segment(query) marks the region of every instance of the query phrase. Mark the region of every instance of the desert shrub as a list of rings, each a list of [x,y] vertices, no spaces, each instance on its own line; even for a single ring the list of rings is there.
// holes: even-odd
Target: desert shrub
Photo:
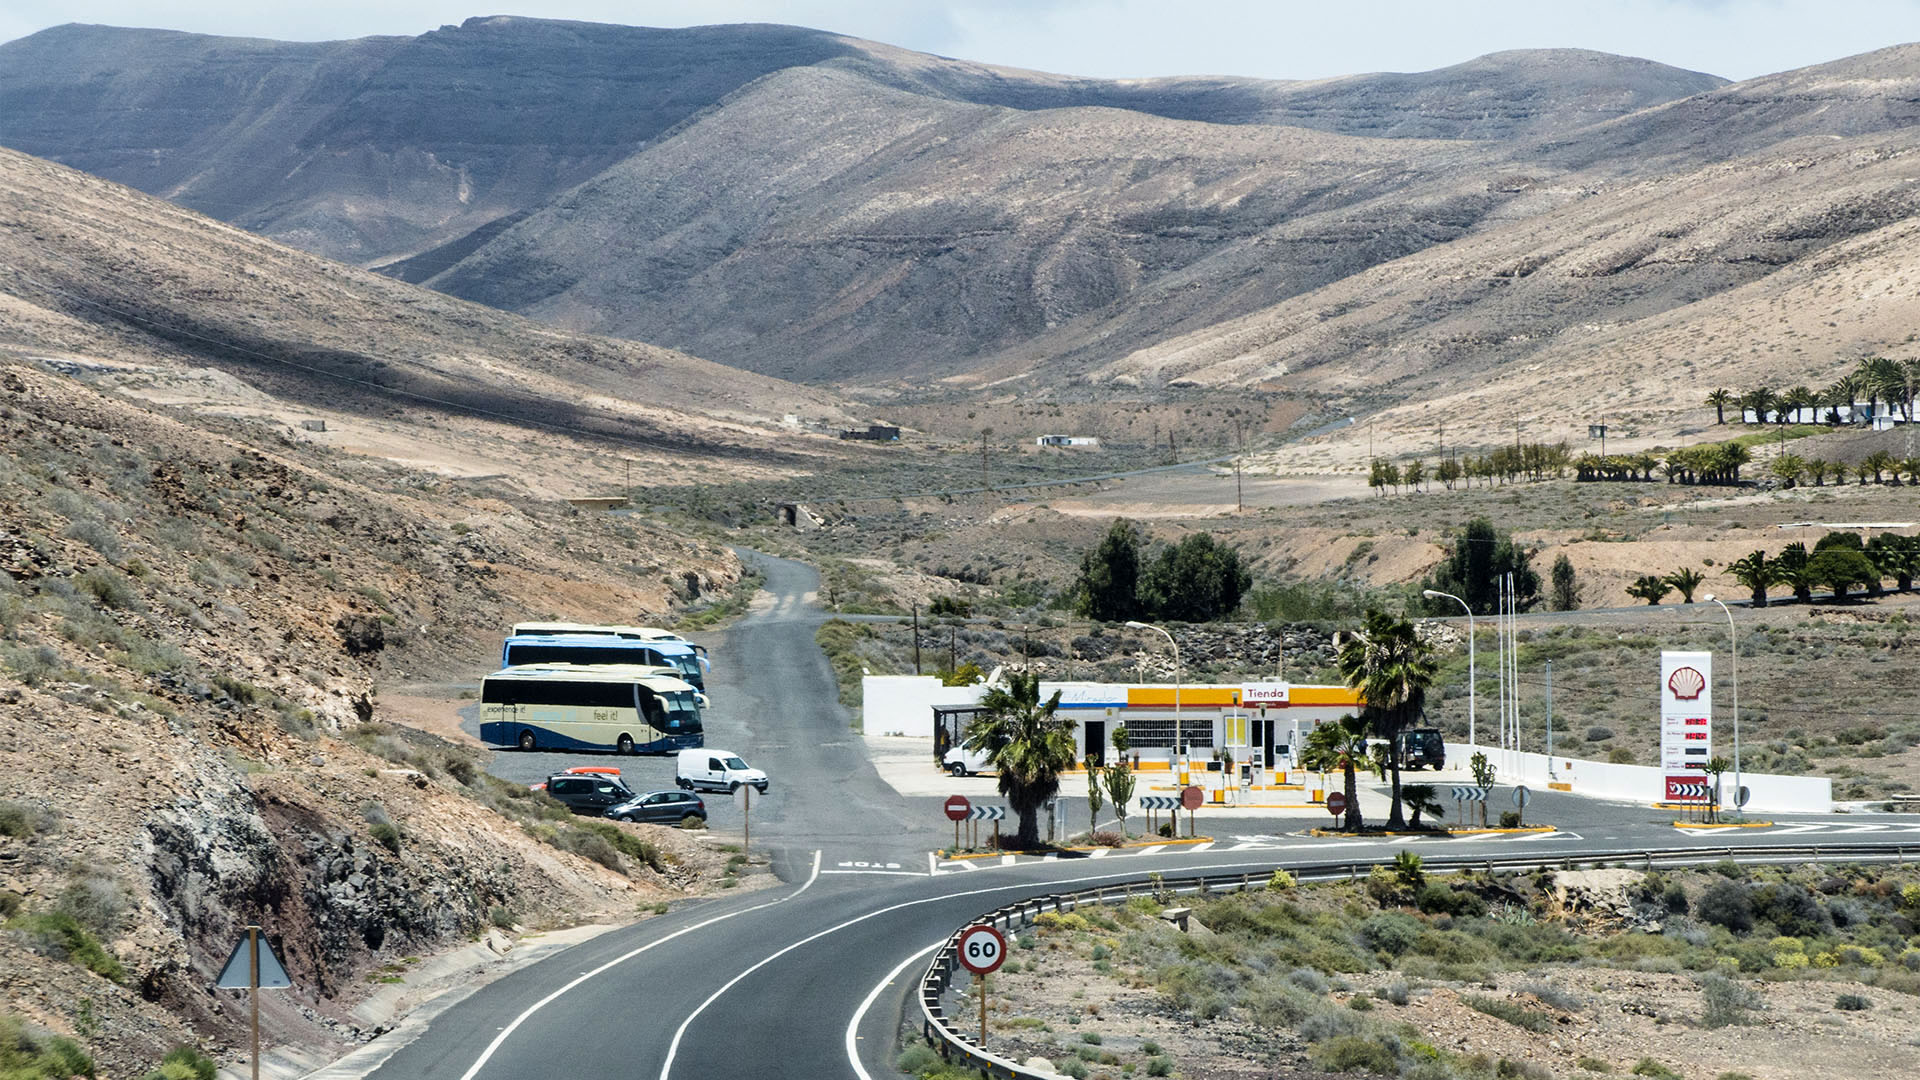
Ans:
[[[0,801],[0,835],[16,838],[28,838],[50,830],[53,824],[53,817],[43,810],[26,803],[14,801]]]
[[[1384,912],[1369,917],[1359,928],[1360,937],[1372,948],[1392,956],[1398,956],[1408,951],[1420,937],[1424,929],[1418,920],[1406,914],[1397,912]]]
[[[1578,995],[1548,983],[1532,982],[1521,987],[1521,992],[1528,994],[1545,1004],[1566,1012],[1577,1012],[1586,1004]]]
[[[127,902],[123,888],[106,870],[97,867],[84,869],[74,874],[55,900],[54,910],[69,915],[94,934],[109,939],[117,933],[125,917]]]
[[[1420,911],[1432,914],[1477,917],[1485,914],[1487,910],[1485,902],[1472,892],[1457,888],[1452,884],[1435,881],[1429,881],[1416,892],[1415,905]]]
[[[1495,1066],[1495,1076],[1501,1080],[1553,1080],[1552,1073],[1543,1066],[1533,1062],[1517,1061],[1502,1057]]]
[[[1147,1075],[1153,1077],[1166,1077],[1172,1075],[1173,1063],[1170,1058],[1158,1056],[1148,1058],[1146,1065]]]
[[[1354,1011],[1362,1012],[1369,1011],[1373,1008],[1372,999],[1363,995],[1356,994],[1348,999],[1347,1006]]]
[[[1089,1071],[1085,1063],[1076,1057],[1066,1059],[1058,1068],[1062,1075],[1078,1080],[1084,1080],[1089,1075]]]
[[[516,922],[513,912],[505,906],[496,904],[489,907],[488,912],[488,920],[491,925],[501,930],[510,930]]]
[[[1576,1067],[1586,1071],[1601,1073],[1609,1073],[1613,1071],[1613,1067],[1611,1063],[1601,1059],[1583,1056],[1577,1060]]]
[[[1334,1073],[1367,1072],[1388,1076],[1398,1075],[1398,1060],[1393,1048],[1373,1039],[1358,1035],[1342,1035],[1311,1045],[1308,1054],[1309,1060],[1318,1069]]]
[[[1679,915],[1686,915],[1689,910],[1689,901],[1685,888],[1677,881],[1668,884],[1660,896],[1662,905],[1670,914]]]
[[[1515,809],[1501,812],[1499,828],[1517,828],[1521,827],[1523,820],[1521,813]]]
[[[140,594],[129,579],[120,573],[108,568],[97,568],[83,573],[75,577],[75,584],[103,607],[114,609],[130,609],[138,606]]]
[[[1783,934],[1798,937],[1813,937],[1829,932],[1833,927],[1833,921],[1826,910],[1807,888],[1792,881],[1761,886],[1752,890],[1750,898],[1754,918],[1772,923]]]
[[[118,983],[125,983],[127,976],[122,964],[72,915],[58,911],[47,911],[21,917],[9,922],[8,927],[19,932],[29,947],[39,953],[68,961]]]
[[[1867,998],[1858,994],[1846,993],[1838,996],[1835,1002],[1835,1008],[1842,1011],[1864,1011],[1872,1008],[1872,1002]]]
[[[1748,1012],[1763,1007],[1763,1000],[1755,990],[1717,973],[1709,973],[1699,979],[1705,1005],[1701,1019],[1702,1025],[1711,1028],[1743,1024],[1748,1021]]]
[[[479,770],[472,759],[460,754],[449,754],[443,760],[443,766],[446,773],[462,785],[471,786],[475,783]]]
[[[1632,1074],[1650,1078],[1650,1080],[1684,1080],[1681,1074],[1649,1057],[1643,1057],[1631,1069]]]
[[[899,1072],[911,1076],[919,1075],[942,1064],[943,1060],[930,1046],[923,1042],[909,1044],[895,1059],[895,1065]]]
[[[1509,999],[1491,997],[1483,995],[1465,995],[1461,1000],[1475,1010],[1535,1033],[1547,1031],[1552,1025],[1552,1018],[1535,1010],[1528,1009]]]
[[[163,1058],[160,1067],[148,1073],[143,1080],[215,1080],[218,1069],[217,1063],[193,1047],[183,1045],[172,1050]]]
[[[226,697],[240,704],[252,704],[261,697],[261,691],[250,683],[221,674],[213,674],[208,681]]]
[[[1695,906],[1696,915],[1705,922],[1723,927],[1735,933],[1744,933],[1752,928],[1754,916],[1752,900],[1748,888],[1732,879],[1713,882],[1701,895]]]
[[[0,1075],[12,1080],[67,1080],[72,1077],[92,1077],[96,1074],[90,1057],[72,1040],[57,1036],[39,1036],[28,1033],[19,1020],[10,1015],[0,1014]]]
[[[1382,999],[1398,1006],[1405,1006],[1410,999],[1410,988],[1404,980],[1396,980],[1375,991],[1376,995]]]
[[[1585,737],[1587,742],[1602,742],[1614,738],[1615,734],[1611,727],[1601,726],[1592,726],[1587,731]]]
[[[402,836],[400,829],[394,824],[390,822],[378,822],[370,825],[369,831],[374,840],[394,854],[399,853]]]
[[[123,554],[123,548],[118,535],[112,527],[95,518],[88,518],[72,522],[64,532],[67,537],[81,541],[91,547],[110,562],[119,562]]]

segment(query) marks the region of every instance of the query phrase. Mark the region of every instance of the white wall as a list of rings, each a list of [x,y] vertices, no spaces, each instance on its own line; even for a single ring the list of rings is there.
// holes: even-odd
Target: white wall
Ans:
[[[1544,754],[1507,752],[1497,748],[1448,743],[1448,765],[1465,768],[1473,753],[1483,751],[1497,772],[1498,784],[1522,783],[1543,791],[1551,781],[1570,784],[1572,793],[1611,800],[1650,803],[1664,801],[1664,773],[1657,767],[1606,763],[1557,755],[1550,761]],[[1831,812],[1833,804],[1831,779],[1745,772],[1740,781],[1750,790],[1749,812]],[[1731,811],[1734,776],[1730,771],[1723,776],[1723,808]]]
[[[929,738],[933,735],[933,706],[963,706],[976,704],[986,689],[983,685],[946,687],[934,676],[869,676],[863,676],[863,728],[866,733],[877,735],[897,734]]]

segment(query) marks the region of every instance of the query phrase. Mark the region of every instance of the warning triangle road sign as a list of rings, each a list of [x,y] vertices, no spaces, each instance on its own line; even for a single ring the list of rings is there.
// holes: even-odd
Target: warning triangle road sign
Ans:
[[[237,943],[219,975],[216,985],[220,988],[246,989],[256,984],[251,980],[249,937],[243,936]],[[258,938],[259,971],[257,985],[261,988],[290,988],[291,980],[265,937],[262,933]]]

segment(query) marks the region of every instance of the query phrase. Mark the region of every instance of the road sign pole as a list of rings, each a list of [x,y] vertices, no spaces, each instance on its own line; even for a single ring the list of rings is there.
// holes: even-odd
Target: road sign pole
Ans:
[[[750,856],[750,816],[753,786],[748,784],[742,789],[745,796],[745,802],[743,812],[743,839],[742,854]]]
[[[960,821],[954,820],[955,837],[953,846],[956,853],[961,850],[960,839]]]
[[[986,1024],[987,1018],[987,977],[984,973],[976,977],[980,1008],[980,1045],[983,1050],[986,1044],[987,1032]]]
[[[259,1080],[260,1041],[259,1032],[259,987],[260,981],[259,938],[260,926],[250,924],[247,928],[249,955],[249,987],[251,1034],[251,1080]]]

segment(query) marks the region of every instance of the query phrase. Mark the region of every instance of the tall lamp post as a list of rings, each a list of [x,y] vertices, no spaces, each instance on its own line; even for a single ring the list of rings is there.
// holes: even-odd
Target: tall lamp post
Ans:
[[[1475,703],[1476,698],[1475,653],[1473,612],[1464,600],[1452,594],[1426,588],[1422,593],[1423,597],[1430,599],[1444,597],[1459,603],[1466,612],[1469,622],[1469,660],[1470,664],[1469,681],[1469,744],[1476,744]]]
[[[1706,594],[1704,599],[1719,605],[1728,617],[1732,659],[1733,724],[1735,784],[1734,799],[1737,811],[1740,806],[1741,782],[1742,778],[1740,760],[1740,734],[1738,704],[1738,675],[1737,634],[1734,621],[1728,606],[1712,594]]]
[[[1126,621],[1125,626],[1135,629],[1156,631],[1168,640],[1173,650],[1176,668],[1175,695],[1175,733],[1173,753],[1177,756],[1183,753],[1181,734],[1181,711],[1180,707],[1182,674],[1180,654],[1177,642],[1169,632],[1162,627],[1137,621]]]

